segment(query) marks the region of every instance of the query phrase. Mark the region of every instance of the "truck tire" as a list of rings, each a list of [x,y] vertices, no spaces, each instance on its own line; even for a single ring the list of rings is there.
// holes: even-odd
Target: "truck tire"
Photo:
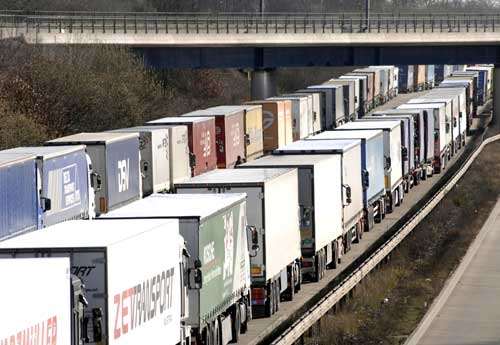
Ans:
[[[221,345],[221,330],[220,325],[219,318],[218,318],[212,322],[212,345]]]
[[[231,314],[232,320],[232,338],[231,343],[236,343],[238,342],[241,329],[241,312],[239,302],[237,302],[235,306],[232,308],[233,310]]]
[[[295,293],[299,292],[301,290],[302,278],[301,266],[300,263],[296,263],[295,265],[296,273],[297,283],[295,286]]]
[[[289,270],[289,271],[287,275],[289,287],[288,287],[285,298],[286,301],[293,301],[295,292],[295,287],[296,275],[295,264],[291,264],[287,270]]]
[[[201,343],[205,345],[213,345],[212,342],[212,334],[211,325],[209,324],[202,332]]]
[[[315,282],[319,282],[321,279],[321,252],[318,252],[315,257],[315,276],[313,281]]]
[[[268,287],[269,294],[265,305],[265,313],[266,317],[271,317],[274,313],[274,282],[271,282]]]
[[[275,286],[275,312],[278,312],[279,310],[280,303],[281,299],[281,295],[280,291],[281,289],[280,282],[278,281],[276,281]]]
[[[243,334],[244,334],[247,332],[248,328],[248,323],[250,319],[251,321],[252,316],[250,312],[251,310],[251,304],[249,301],[250,296],[246,296],[245,298],[244,296],[244,301],[246,313],[246,319],[245,321],[241,323],[240,333]]]

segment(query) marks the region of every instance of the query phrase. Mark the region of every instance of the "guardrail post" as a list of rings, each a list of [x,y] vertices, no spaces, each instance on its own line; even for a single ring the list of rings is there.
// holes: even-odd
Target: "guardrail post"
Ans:
[[[219,34],[219,20],[218,15],[217,13],[216,20],[216,33]]]
[[[226,19],[226,33],[229,34],[229,19],[230,18]]]
[[[144,22],[145,30],[144,30],[147,35],[148,32],[148,19],[146,18],[144,18]]]
[[[331,18],[331,32],[334,33],[334,29],[335,23],[333,15]]]
[[[487,20],[488,18],[486,14],[485,19],[483,16],[482,18],[484,26],[484,31],[482,32],[486,32],[487,30]]]
[[[431,30],[432,34],[434,31],[434,17],[433,19],[432,14],[430,14]]]
[[[495,16],[493,16],[492,19],[492,32],[495,32]]]
[[[378,24],[377,25],[377,32],[380,33],[381,25],[380,13],[378,16],[378,21],[377,19]]]
[[[104,33],[106,32],[105,23],[105,19],[103,16],[102,21],[102,32]]]
[[[268,32],[268,20],[266,17],[265,22],[265,31],[267,35]]]
[[[159,18],[155,17],[155,32],[157,35],[159,31],[158,28],[158,19]]]
[[[275,33],[278,33],[278,18],[275,18]]]
[[[178,19],[179,18],[175,17],[175,22],[176,34],[179,34],[179,24]],[[218,25],[217,27],[217,34],[218,32]]]
[[[475,32],[479,31],[478,30],[478,22],[476,17],[475,19]]]
[[[340,32],[343,33],[344,31],[345,19],[344,14],[342,14],[341,25],[340,30],[341,28]]]
[[[416,34],[417,24],[416,15],[414,15],[413,24],[414,22],[414,31]]]
[[[350,19],[350,32],[352,33],[353,32],[353,28],[352,17]]]
[[[136,35],[138,31],[137,30],[137,17],[138,16],[134,15],[134,32]]]
[[[58,26],[59,33],[62,33],[62,19],[60,18],[59,17]]]
[[[304,18],[304,23],[303,32],[306,33],[307,23],[307,14]]]

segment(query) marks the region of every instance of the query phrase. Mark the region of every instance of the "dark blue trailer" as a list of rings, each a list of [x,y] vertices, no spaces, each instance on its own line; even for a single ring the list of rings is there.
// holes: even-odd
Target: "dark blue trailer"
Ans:
[[[478,105],[482,105],[486,102],[487,96],[488,73],[488,70],[484,68],[478,67],[467,67],[467,71],[473,71],[478,72],[477,89],[477,97]]]
[[[95,214],[94,207],[94,192],[90,184],[91,173],[90,166],[90,161],[83,145],[77,145],[73,146],[35,147],[24,147],[12,149],[4,152],[23,154],[32,154],[36,156],[36,164],[40,178],[38,182],[42,203],[47,203],[41,214],[41,227],[51,226],[68,220],[92,218]]]
[[[450,76],[453,71],[453,66],[451,65],[435,65],[434,73],[435,77],[435,84],[437,85],[447,77]]]
[[[398,89],[400,93],[404,93],[413,92],[414,86],[414,65],[397,65],[399,72],[398,85]]]
[[[35,155],[6,153],[2,151],[0,154],[0,240],[5,239],[26,232],[36,230],[39,226],[39,205],[37,189],[37,176]]]
[[[101,186],[95,193],[96,216],[127,204],[140,198],[142,194],[142,181],[140,169],[139,137],[138,133],[116,133],[104,132],[102,133],[82,133],[53,140],[44,144],[50,146],[73,145],[85,145],[88,154],[92,162],[92,169],[98,176]]]

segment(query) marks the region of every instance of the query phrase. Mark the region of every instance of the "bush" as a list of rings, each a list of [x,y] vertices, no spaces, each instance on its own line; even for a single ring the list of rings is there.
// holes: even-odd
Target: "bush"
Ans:
[[[46,50],[40,48],[22,47],[10,44],[6,49],[0,49],[7,54],[16,50],[23,58],[13,62],[6,58],[0,59],[3,64],[0,74],[0,97],[9,108],[43,126],[47,131],[46,136],[52,137],[84,131],[100,131],[115,128],[138,125],[158,115],[161,110],[157,105],[166,104],[170,101],[154,76],[143,67],[142,61],[123,48],[106,46],[89,48],[68,47]]]

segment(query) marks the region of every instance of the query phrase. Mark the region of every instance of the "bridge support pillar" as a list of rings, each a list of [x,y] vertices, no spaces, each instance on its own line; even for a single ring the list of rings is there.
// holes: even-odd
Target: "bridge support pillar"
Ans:
[[[250,72],[251,84],[251,100],[261,100],[270,97],[277,96],[276,69],[264,69],[262,70],[254,70]]]
[[[491,125],[498,126],[500,125],[499,119],[500,113],[500,64],[495,64],[494,70],[493,89],[493,110],[491,122]]]

